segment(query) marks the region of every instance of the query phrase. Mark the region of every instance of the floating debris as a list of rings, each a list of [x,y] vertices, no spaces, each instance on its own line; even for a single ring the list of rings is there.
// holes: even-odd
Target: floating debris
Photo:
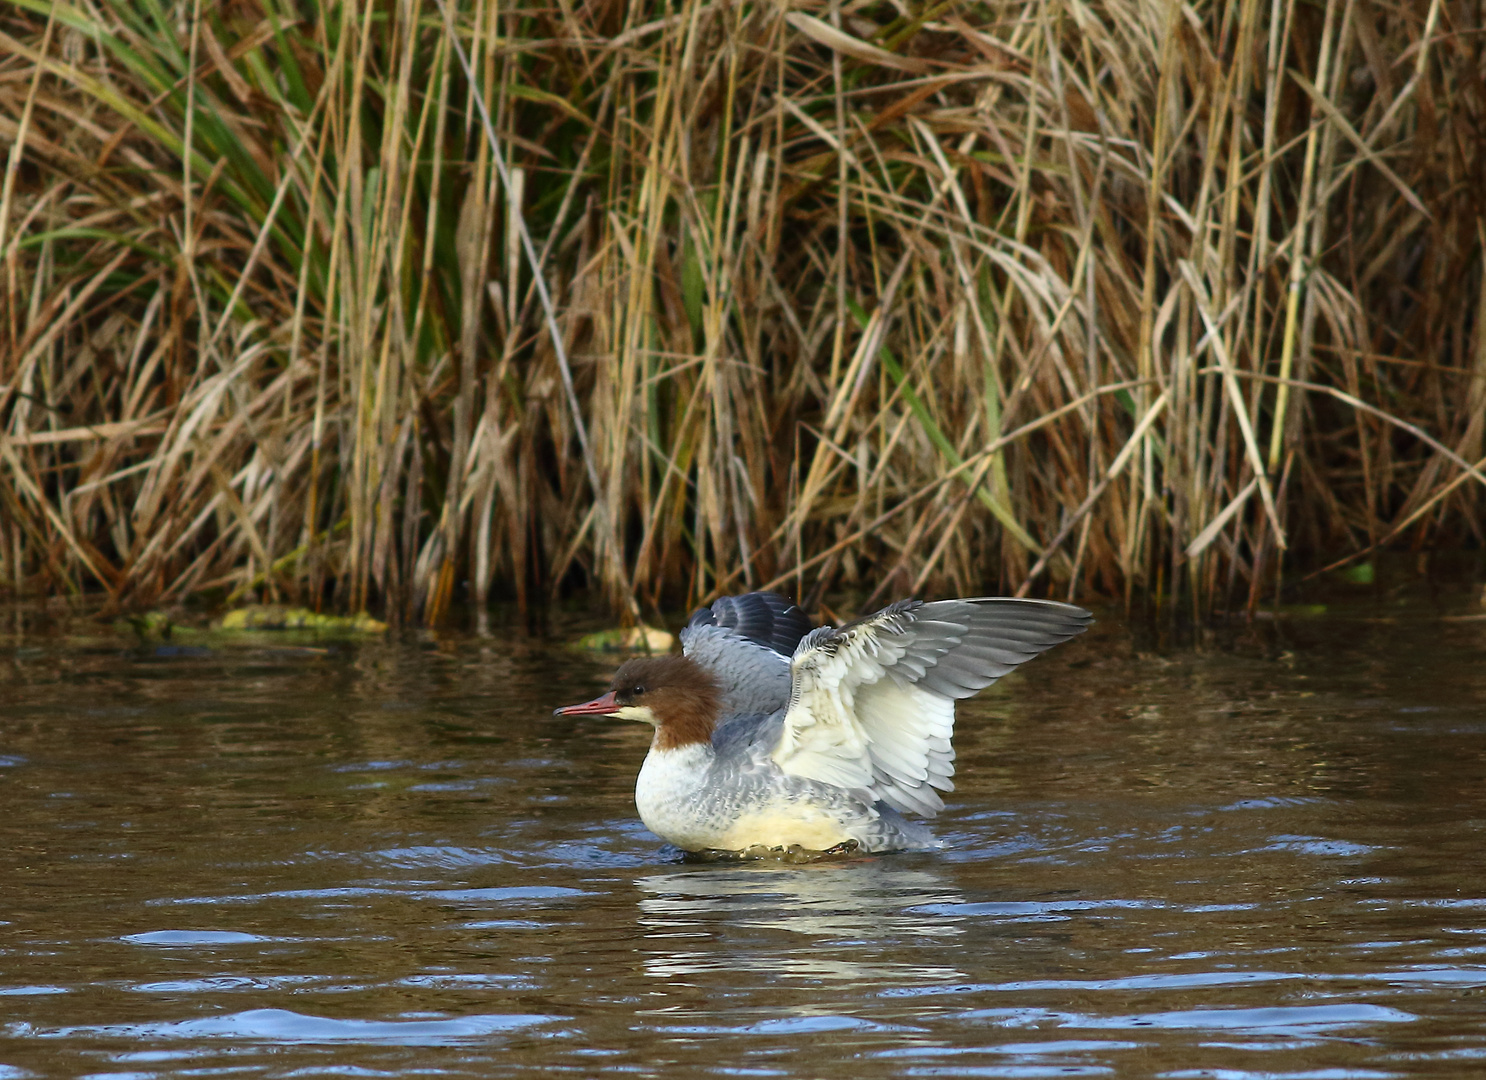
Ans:
[[[585,635],[576,642],[576,647],[583,650],[601,652],[614,652],[665,653],[671,651],[676,637],[667,631],[642,625],[633,627],[600,631]]]
[[[1282,618],[1313,618],[1327,615],[1328,608],[1327,604],[1283,604],[1270,609],[1258,609],[1253,614],[1253,618],[1257,620],[1266,620]]]
[[[133,631],[142,641],[155,642],[170,638],[176,626],[171,616],[164,611],[152,610],[146,612],[130,615],[115,624],[118,629],[125,632]]]
[[[329,634],[380,634],[387,629],[387,625],[364,612],[349,616],[326,615],[303,608],[293,608],[277,605],[250,605],[227,612],[213,629],[232,631],[263,631],[306,630]]]

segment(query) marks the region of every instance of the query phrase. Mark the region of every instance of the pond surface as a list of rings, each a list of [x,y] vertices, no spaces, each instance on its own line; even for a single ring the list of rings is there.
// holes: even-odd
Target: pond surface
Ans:
[[[612,665],[510,632],[300,649],[269,646],[148,647],[8,630],[0,642],[0,1077],[576,1076],[873,1078],[1098,1076],[1364,1078],[1486,1074],[1486,624],[1472,598],[1255,625],[1218,649],[1139,652],[1115,616],[960,707],[960,783],[937,827],[947,850],[804,865],[687,863],[638,824],[631,795],[649,729],[601,720],[553,720],[552,706],[592,696]]]

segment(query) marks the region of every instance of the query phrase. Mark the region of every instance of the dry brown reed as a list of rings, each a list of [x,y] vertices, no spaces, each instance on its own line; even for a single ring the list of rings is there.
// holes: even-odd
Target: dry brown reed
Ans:
[[[393,0],[365,5],[267,0],[16,0],[0,18],[0,256],[0,588],[107,592],[117,606],[159,605],[195,594],[326,602],[437,622],[462,591],[532,600],[587,585],[625,612],[761,585],[816,597],[827,586],[876,585],[867,602],[910,592],[1099,592],[1188,597],[1195,611],[1254,599],[1275,582],[1282,555],[1305,566],[1390,543],[1480,542],[1486,408],[1486,85],[1478,8],[1435,0],[1384,6],[1365,0],[864,3],[496,4],[487,0]]]

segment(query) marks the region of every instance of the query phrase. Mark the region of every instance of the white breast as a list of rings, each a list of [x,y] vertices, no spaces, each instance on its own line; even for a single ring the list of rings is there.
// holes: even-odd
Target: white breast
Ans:
[[[827,850],[853,836],[831,807],[816,806],[796,792],[770,789],[765,785],[739,783],[737,776],[716,776],[714,752],[710,745],[695,745],[672,750],[651,750],[638,776],[635,801],[643,822],[657,836],[684,849],[735,851],[753,847]]]
[[[636,803],[642,822],[657,836],[687,850],[698,850],[716,846],[708,841],[715,838],[718,823],[707,821],[699,798],[715,755],[710,744],[694,744],[671,750],[651,749],[642,766],[636,782]]]

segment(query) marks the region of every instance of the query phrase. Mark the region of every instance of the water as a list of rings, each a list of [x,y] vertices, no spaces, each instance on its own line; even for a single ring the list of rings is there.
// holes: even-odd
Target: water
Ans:
[[[630,798],[647,731],[615,722],[551,720],[550,708],[594,693],[610,664],[509,635],[292,649],[246,645],[155,649],[30,632],[0,637],[0,1079],[70,1075],[117,1078],[594,1075],[840,1078],[1097,1076],[1363,1078],[1480,1075],[1486,1068],[1486,622],[1416,607],[1262,625],[1210,652],[1139,653],[1113,618],[960,709],[961,783],[938,827],[947,851],[802,865],[687,863],[638,825]]]

